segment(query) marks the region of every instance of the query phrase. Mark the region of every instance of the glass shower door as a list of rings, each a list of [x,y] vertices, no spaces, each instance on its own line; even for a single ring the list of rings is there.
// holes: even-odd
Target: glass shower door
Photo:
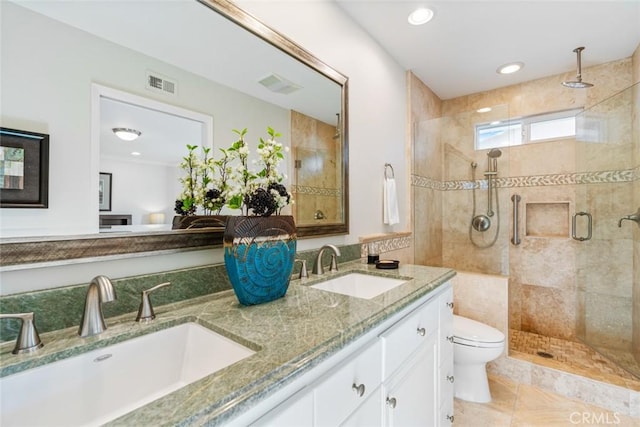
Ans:
[[[577,117],[577,129],[576,160],[577,180],[572,233],[575,239],[578,300],[578,336],[584,342],[635,375],[640,377],[640,227],[633,221],[619,221],[623,217],[636,212],[640,204],[640,183],[638,179],[640,164],[639,123],[639,85],[637,84],[586,110]]]

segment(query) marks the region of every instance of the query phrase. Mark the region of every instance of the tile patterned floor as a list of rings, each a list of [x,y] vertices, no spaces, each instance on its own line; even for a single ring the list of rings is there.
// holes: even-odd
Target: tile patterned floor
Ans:
[[[565,371],[596,380],[624,387],[640,392],[640,378],[636,377],[593,349],[583,344],[511,329],[509,333],[509,356],[522,359],[536,364]],[[553,355],[553,358],[545,358],[538,355],[539,350]]]
[[[575,400],[563,397],[541,389],[528,385],[516,383],[503,377],[490,376],[489,381],[492,397],[492,402],[485,404],[473,403],[456,399],[454,427],[551,427],[596,426],[640,427],[640,419],[626,416]]]

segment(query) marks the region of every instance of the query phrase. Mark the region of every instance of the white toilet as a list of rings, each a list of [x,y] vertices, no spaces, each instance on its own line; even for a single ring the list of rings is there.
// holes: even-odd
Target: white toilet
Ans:
[[[491,398],[486,371],[486,363],[497,358],[502,354],[505,344],[505,337],[503,333],[496,329],[483,323],[465,317],[454,315],[453,327],[454,331],[454,387],[455,397],[467,401],[483,403],[490,402]]]

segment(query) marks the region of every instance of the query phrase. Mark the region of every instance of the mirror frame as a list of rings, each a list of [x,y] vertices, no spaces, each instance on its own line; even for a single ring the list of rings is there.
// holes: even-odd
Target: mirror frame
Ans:
[[[114,234],[102,234],[13,238],[4,239],[0,244],[0,266],[4,271],[23,268],[30,264],[47,265],[57,265],[66,263],[72,260],[103,257],[115,258],[133,254],[165,253],[221,247],[223,240],[223,229],[198,229],[196,230],[175,230],[163,232]],[[349,234],[348,147],[348,78],[323,62],[294,42],[266,25],[228,0],[194,0],[209,8],[285,53],[289,55],[342,86],[340,131],[342,136],[343,222],[334,224],[303,226],[297,228],[297,237],[302,238]]]

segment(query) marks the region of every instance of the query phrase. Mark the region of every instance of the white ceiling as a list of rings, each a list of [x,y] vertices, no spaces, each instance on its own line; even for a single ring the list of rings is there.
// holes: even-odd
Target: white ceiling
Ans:
[[[562,73],[576,74],[576,55],[572,50],[580,45],[586,47],[582,54],[583,80],[589,82],[587,67],[629,57],[640,44],[640,0],[570,1],[501,1],[479,0],[464,1],[454,0],[425,1],[336,0],[337,4],[380,44],[404,68],[411,71],[442,99],[448,99]],[[432,21],[420,27],[407,24],[407,15],[418,6],[429,6],[436,12]],[[520,72],[510,75],[499,75],[495,70],[501,65],[514,61],[524,62],[525,66]]]
[[[187,153],[185,148],[187,144],[192,145],[203,146],[204,124],[201,122],[165,112],[104,97],[100,98],[100,151],[102,160],[108,158],[122,160],[159,164],[167,166],[176,166]],[[113,129],[118,127],[138,130],[143,133],[135,141],[123,141],[114,134]],[[132,155],[133,151],[140,154]]]

